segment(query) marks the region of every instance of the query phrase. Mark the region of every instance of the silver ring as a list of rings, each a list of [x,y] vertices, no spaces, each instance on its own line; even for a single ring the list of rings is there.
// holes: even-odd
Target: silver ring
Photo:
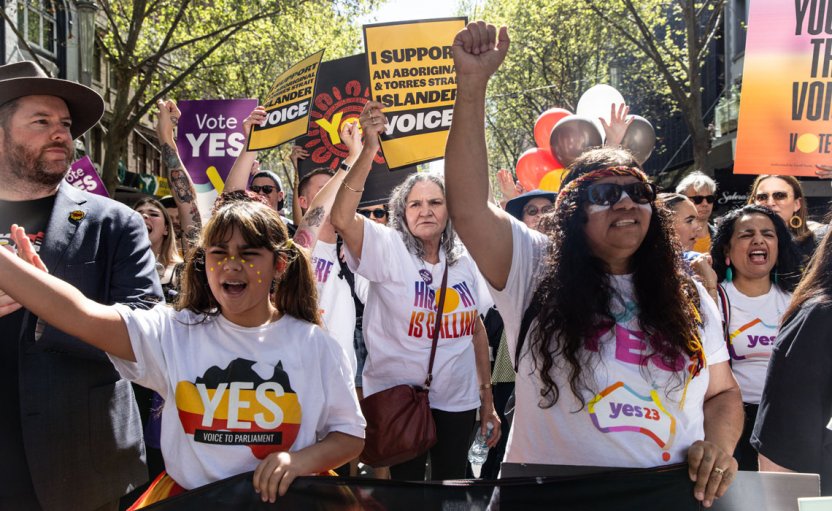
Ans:
[[[718,467],[714,467],[713,470],[713,472],[721,476],[724,475],[725,471],[725,469]]]

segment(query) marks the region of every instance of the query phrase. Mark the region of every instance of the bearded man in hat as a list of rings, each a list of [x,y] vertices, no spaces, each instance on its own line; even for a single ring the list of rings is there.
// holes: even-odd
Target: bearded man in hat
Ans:
[[[87,510],[117,510],[119,497],[146,480],[141,422],[129,382],[120,378],[105,354],[43,323],[0,291],[0,401],[4,410],[0,417],[0,509]],[[95,91],[74,82],[49,78],[30,61],[0,66],[0,243],[11,247],[10,225],[23,225],[38,254],[21,253],[21,257],[81,289],[89,297],[101,303],[126,303],[132,306],[149,308],[160,300],[161,290],[144,224],[138,214],[117,202],[76,189],[64,180],[73,156],[73,141],[98,122],[105,107],[102,99]]]

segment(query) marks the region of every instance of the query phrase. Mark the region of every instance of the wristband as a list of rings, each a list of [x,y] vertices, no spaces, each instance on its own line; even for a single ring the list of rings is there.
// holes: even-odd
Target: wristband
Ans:
[[[342,183],[345,188],[353,192],[360,193],[361,193],[365,190],[363,188],[361,189],[355,189],[351,187],[344,181],[343,183]]]
[[[492,388],[492,384],[490,383],[486,383],[488,384],[481,384],[479,388],[480,391],[490,389]]]
[[[342,161],[339,166],[339,169],[345,172],[349,172],[350,168],[351,170],[351,165],[347,164],[345,161]]]

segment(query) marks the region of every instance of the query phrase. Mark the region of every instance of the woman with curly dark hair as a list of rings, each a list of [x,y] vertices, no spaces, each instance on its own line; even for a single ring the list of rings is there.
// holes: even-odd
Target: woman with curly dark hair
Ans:
[[[673,241],[668,213],[654,206],[655,190],[629,152],[617,148],[588,151],[572,163],[552,213],[544,219],[543,234],[534,232],[488,203],[488,166],[484,132],[484,101],[488,78],[501,64],[508,46],[507,31],[475,22],[457,35],[453,46],[458,89],[445,158],[448,209],[459,234],[489,284],[505,323],[517,371],[515,413],[505,458],[506,462],[599,467],[647,467],[688,461],[695,497],[707,506],[726,491],[737,470],[732,455],[742,424],[740,393],[729,367],[716,306],[701,286],[686,276]]]
[[[808,207],[801,183],[798,179],[790,175],[759,175],[753,182],[748,199],[748,204],[754,204],[770,208],[781,217],[786,224],[800,254],[802,263],[805,266],[814,253],[821,239],[828,229],[827,225],[809,220],[807,212]]]
[[[824,237],[802,280],[795,290],[786,312],[771,358],[760,403],[760,409],[750,442],[759,452],[760,469],[764,471],[791,471],[821,474],[821,495],[832,496],[832,431],[829,427],[832,411],[832,345],[829,338],[832,327],[832,235],[828,232]]]
[[[776,212],[764,206],[747,205],[723,215],[713,240],[711,253],[716,280],[720,282],[718,302],[724,317],[725,339],[731,359],[733,371],[741,390],[745,411],[745,425],[734,455],[741,470],[757,471],[758,467],[757,453],[749,442],[761,396],[766,372],[781,320],[801,274],[799,252],[786,224]]]

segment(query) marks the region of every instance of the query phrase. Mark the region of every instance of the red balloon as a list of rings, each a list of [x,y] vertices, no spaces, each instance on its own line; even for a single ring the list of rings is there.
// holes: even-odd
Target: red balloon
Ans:
[[[547,149],[534,148],[528,150],[521,155],[516,165],[516,174],[518,179],[526,191],[537,189],[542,178],[549,172],[562,167]]]
[[[552,130],[559,120],[567,116],[572,115],[568,110],[560,108],[552,108],[541,113],[535,123],[534,130],[534,137],[538,147],[550,152],[550,136]]]

